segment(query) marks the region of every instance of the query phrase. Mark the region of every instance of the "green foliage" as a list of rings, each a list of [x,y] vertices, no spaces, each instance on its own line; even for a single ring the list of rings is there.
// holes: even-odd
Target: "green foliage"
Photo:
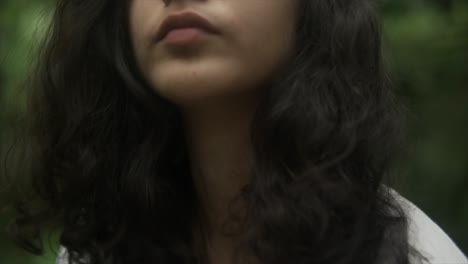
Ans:
[[[385,26],[387,49],[387,55],[399,93],[413,114],[410,120],[411,132],[411,146],[401,162],[405,178],[399,189],[424,211],[450,235],[464,252],[468,252],[468,231],[465,226],[468,221],[468,194],[466,190],[468,183],[468,141],[466,137],[468,130],[468,77],[467,73],[468,51],[468,4],[462,1],[453,4],[451,9],[441,11],[433,6],[423,6],[403,15],[393,13],[385,17]]]
[[[57,238],[50,238],[48,244],[50,245],[45,244],[46,251],[44,256],[37,257],[26,253],[15,246],[13,242],[8,239],[4,231],[7,224],[11,219],[11,215],[5,213],[6,211],[1,205],[6,196],[7,187],[3,181],[3,167],[4,157],[7,150],[11,143],[11,128],[19,114],[23,109],[24,96],[21,96],[20,86],[33,60],[34,52],[34,48],[38,42],[50,16],[50,1],[6,0],[0,1],[0,159],[1,163],[0,168],[0,227],[0,263],[25,264],[38,264],[55,263],[55,255],[54,250],[57,250]]]

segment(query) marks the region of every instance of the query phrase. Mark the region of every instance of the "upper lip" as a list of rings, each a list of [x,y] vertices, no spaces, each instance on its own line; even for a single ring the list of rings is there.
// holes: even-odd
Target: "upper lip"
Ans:
[[[162,23],[157,33],[157,41],[163,39],[168,32],[173,29],[180,28],[194,27],[201,28],[209,32],[214,33],[219,33],[219,31],[207,20],[201,16],[193,12],[182,12],[184,13],[173,14],[168,16]]]

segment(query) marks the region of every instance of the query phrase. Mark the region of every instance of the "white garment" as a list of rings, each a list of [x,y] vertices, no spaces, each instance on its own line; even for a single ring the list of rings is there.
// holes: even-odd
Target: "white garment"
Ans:
[[[468,260],[462,252],[447,234],[417,206],[405,198],[393,189],[390,189],[408,215],[409,222],[408,233],[409,244],[413,246],[428,258],[430,264],[468,264]]]
[[[407,213],[409,221],[408,234],[409,243],[428,258],[428,264],[468,264],[468,260],[462,252],[447,234],[434,222],[420,209],[393,189],[389,188],[390,192],[395,196]],[[67,258],[68,254],[65,247],[60,246],[56,264],[68,264]],[[412,257],[410,255],[410,263],[418,263],[413,261]]]

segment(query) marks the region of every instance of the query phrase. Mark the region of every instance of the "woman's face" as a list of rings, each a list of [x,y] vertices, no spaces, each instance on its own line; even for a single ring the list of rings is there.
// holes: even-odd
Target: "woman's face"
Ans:
[[[158,94],[177,104],[190,104],[203,99],[220,98],[242,92],[251,91],[265,83],[291,54],[294,40],[297,0],[171,0],[166,7],[163,0],[131,0],[130,7],[130,34],[137,63],[142,73]],[[163,21],[169,14],[191,11],[200,15],[210,22],[219,32],[219,34],[209,34],[189,45],[177,46],[162,41],[156,42],[155,37],[157,32]]]

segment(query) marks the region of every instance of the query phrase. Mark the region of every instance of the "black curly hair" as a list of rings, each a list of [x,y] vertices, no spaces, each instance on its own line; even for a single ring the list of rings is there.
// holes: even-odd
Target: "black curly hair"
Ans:
[[[43,253],[42,238],[46,230],[60,230],[59,242],[70,253],[71,263],[77,263],[82,256],[88,256],[88,263],[162,263],[196,263],[198,254],[192,249],[191,224],[198,212],[180,114],[176,106],[153,92],[136,66],[128,32],[128,0],[58,0],[52,21],[39,55],[37,66],[28,81],[29,106],[23,144],[15,145],[25,151],[15,174],[23,175],[30,192],[16,201],[17,215],[8,230],[20,246],[35,254]],[[232,215],[231,221],[241,227],[234,232],[242,237],[242,250],[262,263],[275,264],[294,263],[335,264],[408,263],[410,248],[407,238],[407,216],[383,183],[405,142],[405,109],[396,99],[382,59],[380,26],[373,0],[299,0],[299,6],[294,53],[260,97],[251,132],[254,155],[251,180],[231,203],[245,205],[245,215]]]

